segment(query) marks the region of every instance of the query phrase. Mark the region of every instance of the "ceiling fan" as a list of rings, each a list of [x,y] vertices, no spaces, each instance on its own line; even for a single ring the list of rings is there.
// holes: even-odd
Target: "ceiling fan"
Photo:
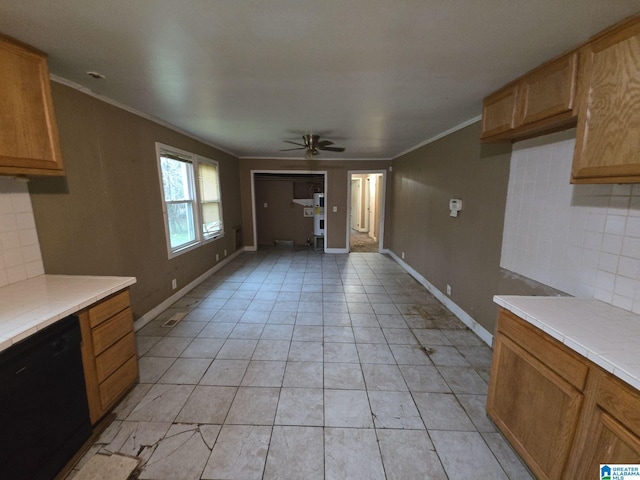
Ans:
[[[298,146],[295,148],[284,149],[280,151],[306,150],[305,155],[317,155],[321,151],[342,152],[346,149],[342,147],[333,147],[333,142],[326,140],[319,140],[319,135],[306,134],[302,136],[304,144],[286,140],[283,142],[292,144]]]

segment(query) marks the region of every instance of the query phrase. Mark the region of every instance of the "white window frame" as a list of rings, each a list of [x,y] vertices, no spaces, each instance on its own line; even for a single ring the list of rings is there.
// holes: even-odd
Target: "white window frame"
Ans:
[[[171,146],[156,142],[156,153],[163,215],[168,258],[170,259],[218,239],[224,237],[224,227],[219,163],[214,160]],[[175,248],[171,248],[171,240],[167,205],[173,202],[165,200],[162,166],[161,158],[163,154],[172,156],[192,165],[192,171],[189,179],[192,196],[189,202],[193,212],[193,225],[195,236],[194,240]],[[198,164],[206,164],[216,167],[217,175],[219,199],[219,207],[221,222],[221,229],[218,233],[206,235],[203,231],[203,218],[201,197],[198,176]]]

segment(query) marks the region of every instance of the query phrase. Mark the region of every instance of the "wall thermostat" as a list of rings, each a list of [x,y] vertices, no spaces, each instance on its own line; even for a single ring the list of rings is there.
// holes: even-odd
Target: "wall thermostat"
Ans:
[[[450,216],[454,217],[458,217],[458,212],[461,211],[462,207],[462,200],[458,199],[451,199],[449,203],[450,215]]]

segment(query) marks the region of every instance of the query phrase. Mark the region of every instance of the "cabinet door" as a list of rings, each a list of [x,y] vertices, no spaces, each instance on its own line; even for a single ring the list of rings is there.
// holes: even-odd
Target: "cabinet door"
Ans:
[[[499,331],[494,338],[493,363],[487,405],[487,412],[511,444],[539,479],[558,479],[562,477],[576,428],[583,401],[583,395],[566,381]]]
[[[2,103],[0,114],[0,174],[33,174],[62,175],[62,164],[57,129],[51,96],[49,74],[45,56],[41,53],[0,37],[0,96]]]
[[[577,438],[570,468],[572,478],[598,478],[599,464],[640,464],[640,399],[638,392],[607,373],[595,370],[588,392],[593,392],[594,402],[591,408],[585,408]]]
[[[530,125],[537,122],[555,124],[562,119],[573,119],[574,100],[576,89],[577,60],[578,56],[577,52],[573,52],[549,63],[531,74],[524,77],[520,83],[520,106],[518,118],[518,124],[525,125]]]
[[[572,183],[625,183],[640,182],[640,19],[637,18],[586,45],[581,52],[580,81],[585,83],[580,87],[583,94],[580,103],[572,175]]]
[[[481,138],[484,139],[502,134],[509,131],[515,127],[515,122],[516,102],[518,91],[516,85],[504,88],[484,99],[483,102],[482,128]]]

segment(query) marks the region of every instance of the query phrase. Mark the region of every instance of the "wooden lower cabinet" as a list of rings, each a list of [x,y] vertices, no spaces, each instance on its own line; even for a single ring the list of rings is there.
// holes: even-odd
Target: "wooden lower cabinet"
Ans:
[[[640,393],[609,374],[595,368],[590,377],[586,392],[589,403],[580,420],[580,428],[577,434],[567,472],[567,478],[595,478],[601,464],[640,464]]]
[[[82,354],[90,416],[92,424],[96,424],[124,395],[135,383],[138,377],[138,368],[133,321],[128,290],[124,290],[109,297],[79,313],[82,336]]]
[[[640,392],[610,374],[549,336],[506,310],[501,309],[494,344],[493,362],[486,411],[514,448],[536,476],[541,479],[578,479],[597,478],[600,463],[640,463]]]

